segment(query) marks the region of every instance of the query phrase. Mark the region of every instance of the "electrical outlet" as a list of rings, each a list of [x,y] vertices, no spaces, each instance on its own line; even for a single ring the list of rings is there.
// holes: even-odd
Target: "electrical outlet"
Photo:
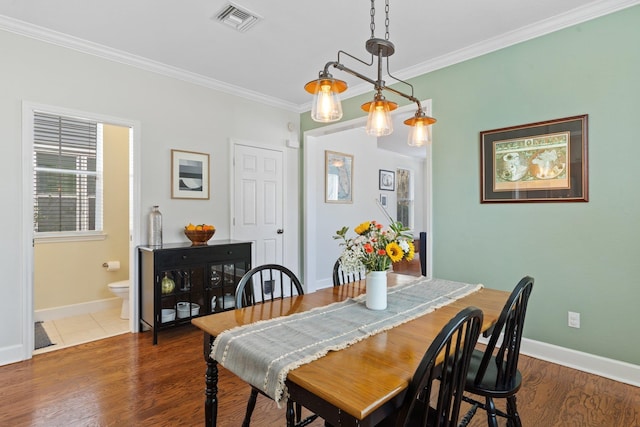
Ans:
[[[574,328],[580,328],[580,313],[568,311],[568,326]]]
[[[272,280],[265,280],[264,283],[263,289],[265,294],[271,294],[273,291],[273,287],[274,281]]]

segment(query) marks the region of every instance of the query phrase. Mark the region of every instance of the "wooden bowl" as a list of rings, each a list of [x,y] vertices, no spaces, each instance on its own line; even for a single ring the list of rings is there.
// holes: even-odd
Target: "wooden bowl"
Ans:
[[[184,232],[187,237],[191,241],[193,246],[202,245],[206,245],[207,243],[212,237],[215,233],[215,229],[211,230],[186,230],[185,228]]]

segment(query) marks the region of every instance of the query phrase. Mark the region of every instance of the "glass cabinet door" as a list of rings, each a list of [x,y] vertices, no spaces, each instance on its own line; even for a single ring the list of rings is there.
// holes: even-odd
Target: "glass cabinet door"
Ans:
[[[205,270],[204,266],[187,266],[183,267],[160,271],[159,284],[160,292],[161,324],[169,324],[189,320],[190,318],[207,312],[209,305],[205,293]]]
[[[211,312],[217,312],[235,308],[235,290],[242,277],[248,269],[246,261],[233,261],[223,263],[210,265],[211,301]]]

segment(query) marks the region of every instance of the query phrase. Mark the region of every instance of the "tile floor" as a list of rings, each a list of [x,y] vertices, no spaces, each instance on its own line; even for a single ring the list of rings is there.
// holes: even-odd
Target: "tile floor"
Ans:
[[[129,320],[121,319],[120,316],[121,309],[119,307],[114,309],[88,314],[48,321],[43,322],[43,326],[47,333],[53,345],[36,350],[32,353],[35,355],[52,351],[129,332]]]

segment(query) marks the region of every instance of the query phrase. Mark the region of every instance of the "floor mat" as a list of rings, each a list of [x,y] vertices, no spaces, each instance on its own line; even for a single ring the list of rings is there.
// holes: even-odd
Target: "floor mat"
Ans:
[[[49,346],[53,345],[44,328],[41,322],[35,322],[35,335],[34,344],[35,350]]]

